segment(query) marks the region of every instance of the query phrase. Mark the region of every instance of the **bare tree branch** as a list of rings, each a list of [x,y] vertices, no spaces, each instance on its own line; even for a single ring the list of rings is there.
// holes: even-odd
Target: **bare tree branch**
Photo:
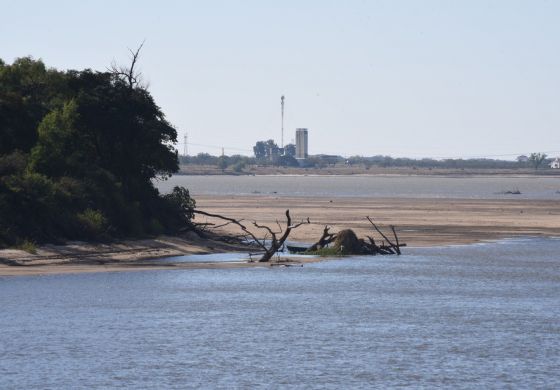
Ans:
[[[193,210],[193,213],[207,216],[222,219],[234,224],[240,227],[242,230],[244,232],[251,237],[256,244],[266,251],[268,248],[251,232],[247,229],[247,227],[237,220],[232,218],[226,217],[218,214],[214,214],[206,212],[199,210]]]
[[[135,69],[139,58],[140,52],[143,47],[145,43],[145,39],[139,46],[136,50],[128,49],[131,55],[130,59],[131,63],[129,67],[123,66],[118,66],[115,61],[113,61],[108,71],[112,73],[114,77],[118,78],[118,79],[127,84],[130,89],[140,86],[141,87],[142,78],[142,74]]]
[[[369,216],[366,216],[367,220],[371,223],[377,232],[386,240],[388,244],[391,248],[384,248],[390,250],[392,253],[393,249],[397,254],[401,255],[400,250],[398,244],[397,245],[391,242],[387,236],[379,229]],[[393,232],[396,238],[396,233],[393,228]],[[383,243],[382,246],[384,246]]]
[[[210,217],[218,218],[239,226],[243,232],[250,236],[257,245],[264,250],[264,253],[259,260],[259,262],[267,262],[283,247],[286,240],[293,229],[295,229],[304,224],[310,224],[309,218],[293,225],[289,210],[286,210],[285,214],[287,220],[285,230],[282,229],[278,221],[276,222],[280,228],[280,232],[275,232],[269,226],[257,224],[256,220],[253,224],[256,228],[266,231],[264,238],[260,239],[238,220],[217,214],[214,214],[198,210],[194,210],[194,214],[204,215]],[[265,242],[270,238],[270,244],[268,247]],[[282,236],[278,237],[279,233],[283,233]]]

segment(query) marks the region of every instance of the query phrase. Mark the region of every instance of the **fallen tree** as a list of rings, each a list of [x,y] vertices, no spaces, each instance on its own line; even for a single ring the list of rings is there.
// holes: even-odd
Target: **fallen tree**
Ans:
[[[264,252],[258,261],[261,262],[268,262],[277,252],[283,248],[285,242],[290,235],[291,231],[305,224],[310,224],[309,218],[308,218],[292,225],[292,219],[288,208],[285,213],[286,219],[286,226],[284,230],[277,220],[278,231],[267,226],[258,224],[256,221],[252,221],[252,225],[257,228],[265,231],[264,238],[259,238],[246,227],[242,222],[244,220],[238,220],[220,215],[206,212],[199,210],[193,210],[194,214],[197,214],[221,219],[226,221],[226,223],[219,225],[215,225],[212,227],[216,228],[225,226],[229,224],[234,224],[240,227],[246,237],[250,237],[253,243],[257,246],[261,248]],[[270,245],[267,245],[267,241],[270,241]],[[208,226],[208,223],[203,224]]]
[[[352,254],[357,255],[390,255],[392,254],[401,255],[401,248],[407,245],[403,243],[400,243],[395,229],[391,224],[390,228],[394,238],[394,241],[388,238],[386,234],[374,223],[370,216],[366,217],[376,232],[384,239],[378,244],[372,236],[368,236],[364,239],[358,239],[354,231],[348,229],[342,230],[337,233],[332,233],[329,226],[325,226],[322,235],[319,240],[308,248],[294,248],[296,252],[305,253],[318,253],[341,254],[348,255]],[[328,247],[329,251],[325,250]]]
[[[394,226],[389,226],[394,239],[390,239],[374,222],[369,216],[365,217],[382,239],[379,244],[372,236],[368,236],[364,239],[359,239],[353,230],[349,229],[342,230],[336,233],[332,233],[329,226],[324,227],[322,235],[317,242],[309,247],[300,247],[288,246],[288,251],[307,254],[356,255],[401,255],[401,248],[407,245],[400,243]],[[193,214],[219,219],[226,222],[219,224],[210,222],[196,223],[195,227],[202,233],[206,230],[220,228],[232,224],[238,226],[242,232],[240,238],[247,240],[263,251],[259,258],[258,262],[269,262],[276,253],[283,250],[286,241],[293,230],[305,224],[311,224],[309,218],[293,224],[289,210],[285,211],[286,221],[285,228],[276,220],[277,230],[273,229],[268,226],[259,224],[255,221],[251,222],[252,226],[264,232],[264,237],[259,237],[244,224],[242,219],[236,219],[195,209]]]

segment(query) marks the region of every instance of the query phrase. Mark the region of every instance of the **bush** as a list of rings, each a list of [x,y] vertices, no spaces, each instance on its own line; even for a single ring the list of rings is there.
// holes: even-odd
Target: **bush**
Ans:
[[[102,212],[88,208],[84,211],[76,215],[81,230],[86,237],[91,238],[98,238],[102,236],[106,231],[107,225],[107,221],[105,217]]]
[[[14,174],[23,172],[27,164],[27,156],[21,152],[16,150],[12,153],[0,157],[0,177]]]
[[[246,165],[244,161],[240,161],[233,165],[233,171],[237,173],[238,173],[242,172]]]
[[[194,199],[190,197],[189,191],[183,187],[176,186],[171,193],[163,196],[164,201],[162,205],[161,218],[168,232],[173,233],[181,229],[192,225],[191,221],[194,217],[194,211],[196,204]]]
[[[27,240],[24,240],[14,248],[21,250],[31,254],[36,254],[37,252],[36,244],[32,241],[25,239]]]
[[[162,224],[158,219],[154,218],[153,217],[150,221],[148,228],[149,233],[154,235],[158,235],[163,234],[165,230],[163,225]]]

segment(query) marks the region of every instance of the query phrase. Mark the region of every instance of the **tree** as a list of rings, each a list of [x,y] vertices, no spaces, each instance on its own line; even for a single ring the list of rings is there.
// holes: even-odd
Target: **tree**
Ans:
[[[218,168],[224,172],[228,165],[228,162],[226,156],[220,156],[218,159],[217,164]]]
[[[266,141],[266,154],[268,158],[279,155],[279,148],[277,144],[271,139],[270,139]]]
[[[45,114],[52,109],[56,100],[64,94],[66,75],[51,69],[48,70],[42,61],[34,60],[30,57],[18,58],[10,65],[0,64],[0,154],[8,153],[17,149],[27,153],[33,146],[37,137],[37,126]]]
[[[291,144],[287,144],[284,148],[284,153],[286,156],[290,156],[295,157],[296,153],[296,147],[294,144],[290,143]]]
[[[62,176],[79,176],[85,174],[95,156],[93,148],[76,128],[78,119],[77,106],[75,101],[70,101],[60,109],[55,109],[44,117],[38,128],[38,140],[31,152],[30,165],[31,170],[55,177]]]
[[[547,156],[545,153],[531,153],[530,157],[529,155],[529,160],[535,169],[536,171],[542,163],[546,160]]]
[[[241,173],[246,166],[246,165],[245,161],[241,160],[237,162],[233,165],[233,171],[237,173]]]
[[[280,148],[278,146],[272,139],[265,141],[258,141],[253,148],[254,153],[256,158],[262,160],[266,159],[267,160],[272,160],[272,158],[279,155]]]
[[[187,191],[174,191],[173,196],[161,196],[152,181],[165,179],[178,170],[178,156],[173,146],[177,139],[176,130],[171,126],[145,86],[141,85],[139,75],[135,69],[140,48],[133,53],[132,66],[119,68],[112,72],[102,72],[69,70],[64,72],[48,68],[41,62],[28,57],[16,60],[9,66],[0,60],[0,246],[13,245],[23,240],[50,241],[65,239],[94,239],[105,232],[113,236],[134,236],[163,231],[172,233],[187,227],[193,213],[185,213],[185,204],[192,200]]]
[[[145,42],[144,40],[139,46],[136,50],[129,49],[131,62],[130,66],[120,66],[113,62],[108,70],[113,74],[113,76],[119,79],[124,83],[131,89],[138,87],[145,89],[147,88],[142,85],[142,74],[135,69],[139,56],[141,50]]]
[[[266,157],[267,153],[266,149],[266,145],[264,141],[258,141],[253,148],[254,154],[256,159],[262,159]]]
[[[285,156],[280,156],[276,161],[277,166],[292,167],[299,167],[299,164],[295,157],[288,155],[283,155]]]

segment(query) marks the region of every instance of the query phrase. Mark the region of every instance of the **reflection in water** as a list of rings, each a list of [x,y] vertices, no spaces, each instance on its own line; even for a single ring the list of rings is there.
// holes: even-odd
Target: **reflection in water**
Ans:
[[[153,271],[8,278],[0,278],[2,313],[0,317],[0,388],[186,388],[190,387],[231,388],[287,387],[292,388],[384,388],[396,386],[470,388],[506,387],[527,388],[560,388],[560,240],[548,239],[504,240],[498,243],[442,248],[408,249],[409,254],[399,257],[350,258],[311,264],[301,268],[262,268],[217,270]]]

